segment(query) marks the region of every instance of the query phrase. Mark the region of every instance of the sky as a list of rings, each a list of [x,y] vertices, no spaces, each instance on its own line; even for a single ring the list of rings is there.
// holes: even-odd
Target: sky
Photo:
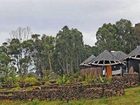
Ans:
[[[90,45],[94,45],[96,41],[96,33],[99,27],[100,27],[105,23],[114,23],[122,18],[130,20],[133,24],[133,25],[140,22],[140,0],[0,0],[0,43],[4,42],[5,41],[10,37],[9,33],[13,30],[15,30],[19,27],[25,27],[29,26],[30,27],[32,32],[42,34],[51,35],[55,36],[62,27],[66,25],[70,28],[76,28],[83,33],[83,35],[84,43]]]

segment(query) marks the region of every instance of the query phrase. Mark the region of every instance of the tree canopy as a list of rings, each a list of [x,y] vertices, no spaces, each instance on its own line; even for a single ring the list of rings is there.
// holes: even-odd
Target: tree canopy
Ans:
[[[124,53],[128,53],[138,45],[138,41],[136,35],[134,31],[135,27],[132,27],[132,23],[128,20],[124,19],[122,19],[118,21],[114,24],[108,23],[110,24],[103,24],[103,26],[99,28],[96,34],[97,42],[96,41],[96,45],[100,50],[101,51],[102,51],[106,49],[110,51],[113,50],[120,50],[126,52]]]

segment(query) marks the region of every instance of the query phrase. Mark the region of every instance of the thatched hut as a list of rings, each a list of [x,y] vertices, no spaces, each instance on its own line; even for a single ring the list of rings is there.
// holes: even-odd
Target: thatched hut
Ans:
[[[133,68],[134,70],[134,72],[139,72],[140,68],[140,46],[136,46],[138,47],[136,48],[132,51],[130,53],[126,59],[127,63],[128,71],[129,73],[130,68]]]
[[[112,65],[113,70],[116,70],[120,68],[121,66],[124,74],[125,73],[127,72],[126,69],[126,63],[125,59],[127,58],[127,54],[123,53],[125,52],[119,51],[113,51],[111,52],[116,58],[117,56],[117,59],[122,63],[120,64],[116,66],[117,65],[113,66]]]
[[[93,55],[92,55],[89,57],[80,64],[80,74],[84,76],[88,76],[86,75],[93,77],[99,77],[97,76],[101,75],[102,71],[101,73],[101,68],[99,67],[90,65],[90,64],[96,57]]]
[[[93,55],[92,55],[80,64],[80,67],[82,75],[84,74],[89,75],[89,74],[96,75],[96,76],[99,75],[110,75],[108,76],[117,75],[122,75],[125,71],[126,73],[126,62],[124,62],[124,60],[127,56],[126,54],[121,51],[112,51],[110,52],[106,50],[100,54],[96,57]]]
[[[80,64],[80,67],[83,68],[91,66],[91,65],[88,64],[96,58],[94,57],[96,56],[92,55],[90,56]]]
[[[122,63],[120,59],[124,59],[122,58],[122,54],[119,53],[121,52],[116,52],[112,53],[114,52],[110,52],[106,50],[105,51],[98,55],[91,63],[91,65],[95,66],[102,67],[102,72],[103,70],[102,74],[105,75],[109,76],[107,77],[114,75],[122,75],[122,71],[123,73],[122,68],[123,61]]]
[[[127,56],[128,55],[121,51],[111,51],[112,54],[118,58],[116,59],[118,59],[122,62],[124,62],[124,60]]]

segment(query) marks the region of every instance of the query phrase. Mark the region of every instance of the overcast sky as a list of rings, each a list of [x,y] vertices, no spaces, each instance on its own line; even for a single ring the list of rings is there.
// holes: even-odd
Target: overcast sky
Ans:
[[[37,33],[50,35],[56,35],[56,34],[63,26],[67,25],[71,28],[78,28],[83,34],[85,43],[93,46],[96,40],[96,35],[95,35],[98,28],[104,23],[110,23],[108,22],[114,23],[122,18],[124,18],[130,20],[134,24],[140,22],[140,0],[0,0],[0,43],[1,43],[5,40],[10,37],[9,33],[13,30],[20,26],[23,27],[29,26],[31,28],[32,32]]]

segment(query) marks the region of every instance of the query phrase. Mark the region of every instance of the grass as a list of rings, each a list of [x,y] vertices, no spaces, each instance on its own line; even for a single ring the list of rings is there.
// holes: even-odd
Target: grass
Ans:
[[[41,101],[37,100],[29,101],[18,101],[2,100],[0,101],[0,105],[140,105],[140,86],[138,87],[126,89],[126,92],[124,96],[120,96],[119,98],[119,96],[115,97],[105,98],[100,99],[88,100],[83,99],[79,100],[75,100],[71,101],[68,103],[64,101]]]

